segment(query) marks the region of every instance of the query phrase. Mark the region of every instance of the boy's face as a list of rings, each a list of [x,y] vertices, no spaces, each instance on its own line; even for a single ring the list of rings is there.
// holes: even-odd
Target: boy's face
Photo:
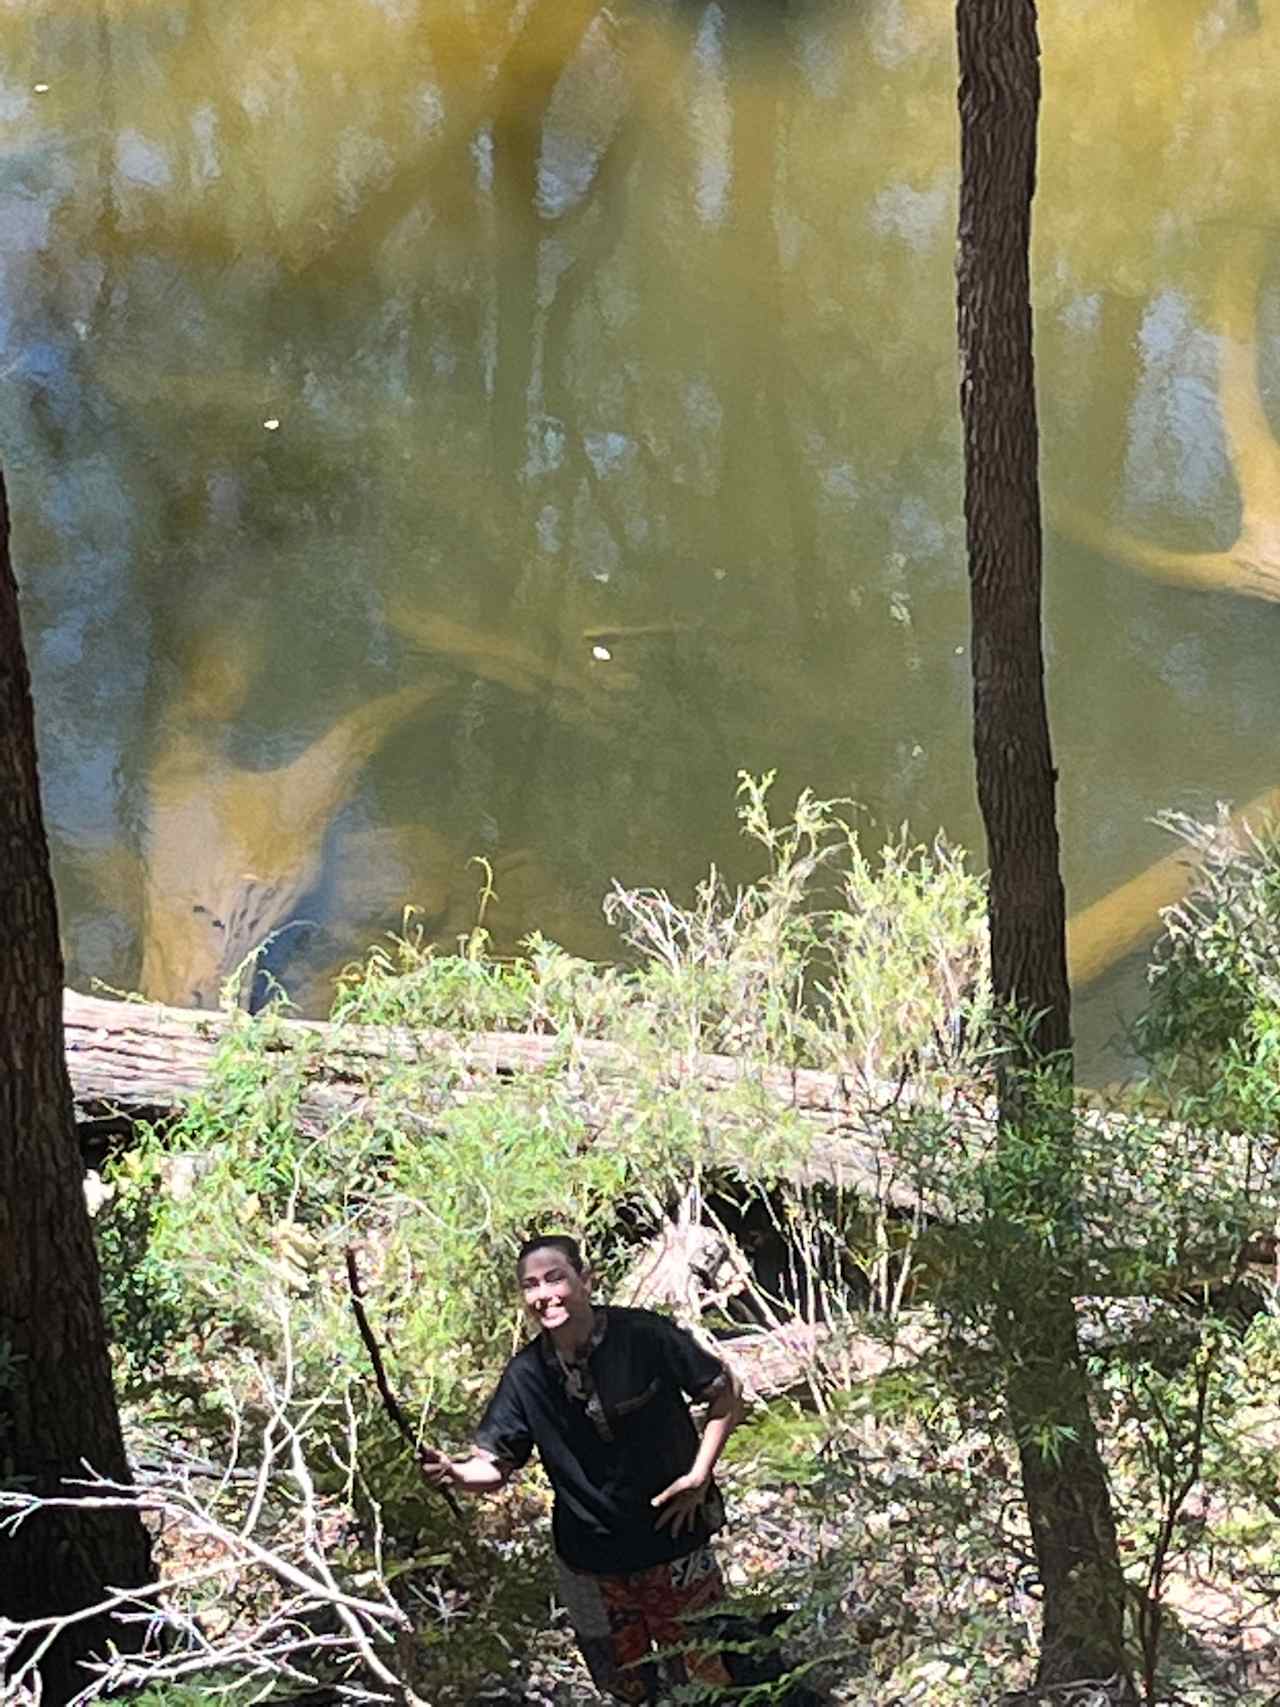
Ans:
[[[530,1317],[539,1328],[554,1331],[570,1324],[584,1324],[592,1318],[590,1271],[577,1272],[565,1255],[554,1247],[535,1249],[521,1261],[517,1277],[524,1303]]]

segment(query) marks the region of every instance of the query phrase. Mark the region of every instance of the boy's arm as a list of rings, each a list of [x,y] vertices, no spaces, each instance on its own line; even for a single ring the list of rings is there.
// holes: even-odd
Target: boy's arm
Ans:
[[[505,1368],[474,1434],[472,1450],[452,1458],[446,1453],[439,1453],[439,1461],[426,1475],[439,1487],[455,1487],[469,1494],[492,1494],[528,1463],[534,1443],[521,1396],[521,1386],[513,1360]]]
[[[509,1364],[487,1406],[476,1431],[471,1449],[455,1457],[442,1453],[436,1453],[436,1462],[425,1473],[434,1485],[456,1487],[470,1493],[488,1493],[501,1487],[529,1460],[534,1444],[513,1366]]]
[[[723,1381],[714,1393],[706,1413],[699,1451],[689,1475],[700,1476],[704,1484],[709,1483],[714,1469],[729,1435],[745,1415],[741,1384],[731,1371],[726,1368]]]
[[[740,1383],[730,1370],[724,1368],[723,1379],[717,1380],[707,1412],[699,1448],[691,1469],[654,1497],[651,1503],[658,1512],[656,1527],[661,1529],[669,1526],[673,1535],[678,1536],[685,1527],[691,1528],[710,1487],[713,1471],[729,1435],[744,1415]]]

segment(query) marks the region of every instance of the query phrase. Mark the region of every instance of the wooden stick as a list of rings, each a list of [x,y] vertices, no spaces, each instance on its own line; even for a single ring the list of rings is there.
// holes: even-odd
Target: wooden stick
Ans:
[[[346,1269],[352,1306],[360,1335],[370,1357],[376,1383],[384,1408],[414,1457],[428,1482],[447,1502],[454,1516],[461,1522],[462,1512],[458,1501],[451,1488],[432,1482],[425,1472],[445,1461],[443,1455],[424,1445],[417,1439],[401,1406],[390,1386],[380,1349],[365,1312],[355,1252],[349,1245],[345,1250]]]

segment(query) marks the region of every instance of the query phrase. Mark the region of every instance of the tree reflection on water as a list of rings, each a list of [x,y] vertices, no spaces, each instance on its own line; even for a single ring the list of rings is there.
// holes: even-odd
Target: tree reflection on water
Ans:
[[[205,1001],[229,968],[213,918],[254,931],[317,916],[317,946],[280,963],[301,984],[417,898],[447,937],[465,910],[473,852],[514,874],[493,923],[501,948],[537,924],[588,952],[608,948],[597,905],[609,878],[684,885],[713,857],[731,878],[748,870],[729,806],[738,766],[858,799],[887,827],[907,816],[974,843],[950,276],[955,181],[950,13],[930,0],[876,0],[860,8],[481,0],[228,7],[44,0],[1,22],[6,436],[73,973]],[[1063,520],[1049,563],[1057,735],[1071,894],[1086,904],[1163,851],[1147,816],[1273,786],[1270,632],[1229,600],[1192,600],[1113,573],[1116,564],[1268,596],[1279,493],[1267,407],[1272,301],[1264,263],[1275,181],[1266,144],[1280,25],[1217,0],[1113,1],[1049,20],[1036,263],[1048,507]],[[1143,945],[1151,895],[1133,891],[1102,952]],[[223,670],[240,686],[222,701],[207,687]]]

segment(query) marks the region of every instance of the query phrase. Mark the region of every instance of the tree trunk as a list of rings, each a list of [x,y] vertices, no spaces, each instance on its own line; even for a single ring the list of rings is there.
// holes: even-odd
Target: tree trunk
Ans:
[[[62,1007],[63,966],[38,787],[32,704],[8,542],[8,510],[0,476],[0,1254],[0,1474],[50,1495],[89,1466],[112,1478],[126,1478],[127,1468],[113,1390],[63,1042]],[[135,1586],[147,1580],[150,1567],[148,1539],[137,1514],[103,1513],[92,1517],[41,1515],[0,1541],[0,1614],[19,1621],[77,1609],[100,1600],[105,1586]],[[77,1662],[112,1638],[122,1647],[125,1631],[90,1619],[57,1644],[41,1664],[46,1707],[64,1701],[87,1681]]]
[[[965,506],[971,599],[975,758],[979,799],[988,841],[992,970],[995,1001],[1014,1020],[1000,1083],[1001,1149],[1037,1156],[1052,1201],[1069,1211],[1070,1137],[1062,1090],[1070,1085],[1070,1005],[1065,952],[1065,917],[1041,643],[1041,530],[1029,271],[1029,249],[1040,88],[1035,0],[956,0],[962,161],[957,273],[961,403],[965,445]],[[1001,1247],[1041,1263],[1038,1272],[1007,1262],[993,1299],[1007,1372],[1008,1411],[1020,1452],[1024,1492],[1045,1599],[1038,1687],[1124,1674],[1123,1585],[1109,1490],[1091,1418],[1068,1277],[1055,1274],[1034,1238],[1003,1225]]]

